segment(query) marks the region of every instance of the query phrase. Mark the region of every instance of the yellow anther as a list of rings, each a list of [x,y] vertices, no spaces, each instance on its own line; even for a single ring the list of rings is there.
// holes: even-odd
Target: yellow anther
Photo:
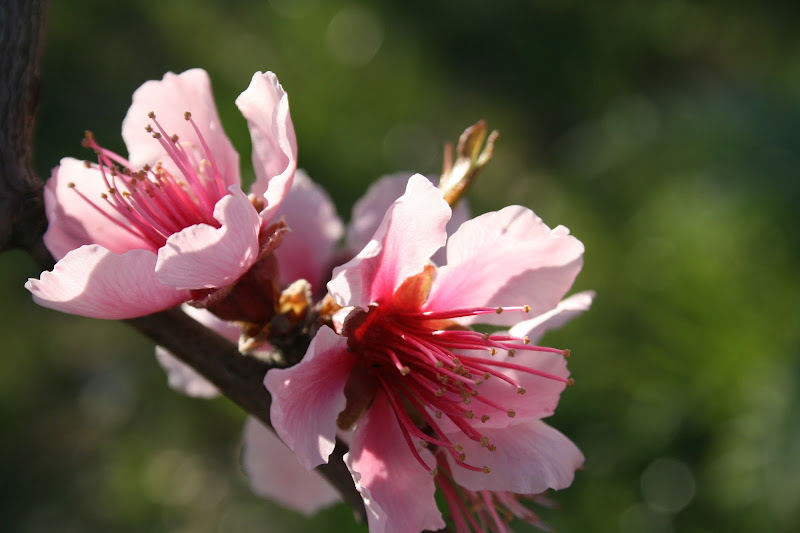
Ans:
[[[489,445],[489,441],[488,437],[484,436],[482,436],[480,440],[481,446],[482,447],[486,447]]]
[[[487,448],[490,452],[492,452],[496,450],[496,446],[494,444],[490,444]]]
[[[459,452],[463,451],[463,447],[459,444],[455,444],[454,447],[455,451]]]
[[[403,366],[400,370],[401,375],[406,376],[410,373],[410,368],[407,366]]]
[[[530,312],[531,308],[529,305],[524,305],[523,308],[523,312],[526,313]]]
[[[567,381],[567,385],[571,387],[574,386],[574,380],[573,378],[569,378]]]
[[[491,348],[490,351],[490,355],[494,356],[495,354],[496,356],[497,350],[495,348]]]
[[[524,344],[527,345],[531,342],[529,337],[528,336],[524,336],[523,339]]]
[[[568,349],[564,349],[563,351],[562,349],[562,354],[565,358],[569,358],[571,354],[570,350]]]
[[[75,183],[73,182],[68,182],[67,185],[68,188],[75,188]]]
[[[473,411],[466,411],[462,414],[468,419],[473,419],[474,417],[475,416]]]

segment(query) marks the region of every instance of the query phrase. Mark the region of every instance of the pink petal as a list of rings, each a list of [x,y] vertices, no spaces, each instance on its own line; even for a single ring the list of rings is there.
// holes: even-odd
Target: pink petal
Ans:
[[[297,171],[291,188],[276,215],[284,217],[290,229],[275,252],[279,265],[283,285],[288,285],[298,279],[307,279],[315,290],[321,289],[329,278],[334,254],[334,246],[341,237],[344,231],[343,224],[337,215],[333,204],[323,188],[316,184],[302,171]]]
[[[547,330],[560,328],[567,322],[589,309],[591,305],[595,295],[594,291],[585,291],[573,295],[563,300],[553,309],[541,315],[514,325],[510,330],[511,335],[519,337],[528,336],[535,345]]]
[[[86,245],[70,252],[59,261],[52,272],[42,272],[40,280],[30,278],[25,286],[33,295],[35,301],[40,305],[64,312],[97,318],[114,319],[132,318],[164,310],[190,298],[189,293],[165,286],[157,281],[154,272],[157,256],[149,250],[131,250],[119,256],[97,245]]]
[[[520,420],[545,418],[552,415],[566,386],[565,382],[513,369],[501,369],[503,373],[525,389],[525,394],[519,394],[517,388],[496,377],[487,380],[478,387],[479,395],[487,398],[507,409],[513,409],[516,415],[513,419],[508,416],[507,411],[502,412],[479,401],[472,401],[471,407],[477,421],[484,415],[489,415],[490,419],[484,423],[475,423],[479,430],[485,427],[505,427]],[[566,360],[563,355],[549,352],[540,352],[518,351],[515,357],[509,358],[503,351],[494,356],[486,355],[484,357],[516,364],[526,368],[549,374],[565,379],[569,377]]]
[[[285,369],[275,369],[268,371],[264,383],[272,396],[271,421],[280,438],[296,453],[301,464],[308,470],[326,462],[335,445],[337,415],[345,408],[344,385],[355,362],[355,357],[347,351],[346,341],[327,327],[322,327],[313,339],[304,358],[295,366]]]
[[[356,203],[353,209],[350,223],[347,229],[347,248],[355,254],[368,244],[390,206],[404,193],[409,177],[413,174],[406,172],[400,172],[382,176],[370,186],[365,194]],[[452,234],[462,223],[469,219],[469,208],[466,201],[462,200],[453,210],[452,216],[446,227],[448,235]],[[446,262],[445,250],[441,248],[434,255],[432,259],[435,264],[442,265]],[[428,179],[434,184],[439,180]]]
[[[192,69],[179,74],[167,72],[161,81],[153,80],[146,82],[133,93],[133,101],[122,124],[122,136],[128,150],[130,162],[138,169],[145,164],[153,165],[158,161],[165,158],[165,153],[161,146],[144,128],[149,124],[155,125],[148,115],[151,111],[155,113],[156,119],[165,129],[169,135],[177,134],[181,143],[188,143],[198,148],[198,153],[205,153],[191,123],[185,120],[184,113],[189,110],[211,152],[226,186],[240,184],[239,157],[223,130],[214,101],[208,74],[203,69]]]
[[[530,420],[501,429],[488,429],[481,431],[497,447],[493,453],[482,447],[480,443],[466,439],[461,442],[468,463],[491,468],[489,474],[470,471],[451,463],[451,468],[455,481],[466,489],[473,490],[509,491],[521,494],[538,494],[548,489],[560,489],[568,487],[573,481],[575,470],[583,465],[584,457],[575,444],[557,430],[538,420]]]
[[[429,259],[446,241],[446,225],[452,212],[442,196],[442,192],[421,175],[415,175],[409,179],[405,194],[392,204],[370,242],[357,256],[346,264],[334,269],[332,281],[328,283],[328,289],[341,306],[353,305],[366,306],[371,303],[390,299],[394,291],[405,279],[422,271]]]
[[[169,387],[176,391],[191,397],[209,399],[219,396],[219,390],[210,382],[188,365],[174,356],[171,352],[160,346],[156,346],[156,358],[158,362],[162,367],[167,375]]]
[[[106,206],[100,195],[108,192],[99,170],[86,168],[83,162],[70,158],[63,158],[59,166],[55,167],[44,189],[45,208],[49,225],[44,237],[45,245],[57,261],[70,251],[86,244],[98,244],[111,252],[119,254],[132,249],[150,249],[150,245],[147,241],[128,229],[130,223],[111,210],[105,216],[79,196],[82,194],[99,206]],[[70,188],[68,184],[74,184],[76,188]]]
[[[230,193],[218,201],[214,209],[214,218],[223,225],[218,229],[204,223],[190,226],[169,237],[166,243],[158,252],[158,262],[156,266],[156,273],[161,283],[182,289],[192,289],[222,287],[234,282],[251,267],[257,258],[259,248],[258,235],[261,224],[261,219],[248,198],[235,184],[229,187]]]
[[[341,500],[339,494],[318,472],[306,470],[298,461],[296,456],[274,433],[255,418],[249,417],[245,424],[243,438],[242,464],[254,492],[263,497],[274,501],[293,510],[310,515]]]
[[[427,310],[455,309],[479,306],[501,306],[528,305],[532,308],[529,316],[536,316],[554,308],[572,284],[582,265],[583,244],[569,234],[567,229],[561,226],[551,230],[529,209],[519,206],[509,206],[500,211],[484,214],[463,224],[450,238],[447,245],[447,265],[439,270],[426,306]],[[521,313],[509,313],[481,316],[461,321],[465,324],[473,323],[512,324],[522,319]]]
[[[370,533],[418,533],[424,530],[436,531],[446,526],[434,498],[435,486],[433,476],[414,458],[405,441],[385,395],[379,394],[367,412],[358,423],[349,453],[345,455],[345,461],[363,498],[367,512]],[[431,467],[436,463],[429,450],[420,449],[421,456]]]
[[[251,187],[251,193],[265,196],[267,205],[262,212],[262,217],[268,221],[273,218],[283,199],[289,192],[296,166],[297,154],[296,138],[289,110],[288,96],[272,72],[263,73],[257,72],[253,77],[249,86],[236,100],[236,104],[248,122],[252,141],[252,159],[257,181]]]

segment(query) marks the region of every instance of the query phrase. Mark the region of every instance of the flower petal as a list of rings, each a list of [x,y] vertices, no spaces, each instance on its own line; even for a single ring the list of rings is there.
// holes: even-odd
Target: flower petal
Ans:
[[[185,120],[184,113],[189,110],[211,153],[224,182],[228,186],[240,183],[238,154],[223,130],[214,101],[208,74],[203,69],[191,69],[180,74],[166,73],[161,81],[153,80],[146,82],[134,92],[132,104],[122,123],[122,136],[129,153],[129,159],[134,167],[139,168],[146,164],[152,165],[166,157],[163,148],[144,128],[153,122],[147,114],[154,111],[157,120],[170,136],[177,134],[181,142],[195,146],[200,154],[207,158],[195,131],[190,122]]]
[[[573,481],[575,470],[583,465],[584,457],[575,444],[557,430],[538,420],[529,420],[501,429],[487,429],[481,432],[497,447],[493,453],[482,447],[480,443],[470,440],[461,443],[468,463],[491,468],[489,474],[470,471],[451,463],[451,470],[456,483],[470,490],[510,491],[520,494],[538,494],[548,489],[560,489],[568,487]]]
[[[327,327],[322,327],[313,339],[304,358],[295,366],[285,369],[275,369],[268,371],[264,383],[272,396],[271,421],[280,438],[296,453],[301,464],[308,470],[326,462],[335,445],[337,415],[345,408],[344,386],[356,359],[347,350],[346,341]]]
[[[536,344],[547,330],[559,328],[572,319],[586,311],[590,308],[595,295],[594,291],[585,291],[573,295],[563,300],[553,309],[539,316],[519,323],[513,326],[510,330],[511,335],[519,337],[528,336],[532,343]]]
[[[354,204],[350,223],[347,229],[347,248],[354,254],[361,250],[368,244],[389,208],[404,192],[409,178],[413,174],[406,172],[399,172],[381,177],[370,186],[365,194]],[[452,216],[446,227],[448,235],[452,234],[464,222],[469,219],[469,207],[466,200],[462,200],[453,210]],[[435,265],[444,265],[446,261],[445,250],[441,247],[432,258]],[[428,179],[433,183],[439,180]]]
[[[478,395],[487,398],[507,409],[513,409],[516,417],[510,418],[506,412],[502,412],[479,401],[472,401],[471,408],[477,421],[484,415],[490,416],[488,422],[477,424],[479,429],[486,427],[506,427],[519,420],[544,418],[552,415],[566,386],[565,382],[514,369],[500,368],[506,376],[525,389],[525,394],[520,394],[515,386],[497,378],[488,379],[478,387]],[[560,354],[544,352],[518,351],[514,358],[508,358],[506,354],[500,351],[496,356],[480,355],[486,358],[515,364],[519,366],[555,376],[566,380],[569,375],[565,358]]]
[[[236,104],[248,122],[252,141],[252,160],[256,175],[256,181],[250,189],[253,194],[264,196],[267,204],[262,213],[262,217],[268,221],[273,218],[283,199],[289,192],[296,167],[297,155],[297,147],[295,133],[289,110],[288,96],[272,72],[255,72],[249,86],[236,100]]]
[[[378,394],[367,412],[358,423],[349,453],[345,455],[345,461],[363,498],[367,513],[370,533],[418,533],[424,530],[436,531],[446,526],[434,500],[435,485],[432,475],[420,465],[409,450],[394,415],[384,394]],[[429,464],[434,466],[435,460],[428,450],[420,449],[420,455]]]
[[[166,349],[160,346],[156,346],[156,358],[158,362],[162,367],[167,375],[169,387],[176,391],[191,397],[208,399],[217,397],[220,393],[218,389],[210,382],[188,365],[173,355]]]
[[[572,284],[582,265],[583,245],[562,226],[551,230],[529,209],[519,206],[509,206],[498,212],[486,213],[463,224],[450,238],[447,245],[447,265],[439,270],[430,296],[424,307],[428,310],[454,309],[480,306],[497,306],[530,305],[533,317],[554,308]],[[465,324],[475,323],[512,324],[520,320],[519,313],[501,313],[460,320]]]
[[[341,500],[339,494],[317,471],[307,470],[298,462],[297,458],[292,452],[274,433],[255,418],[249,416],[244,426],[243,441],[242,464],[254,493],[308,516]]]
[[[443,199],[441,191],[435,187],[424,177],[417,174],[409,179],[405,194],[394,202],[386,214],[371,240],[357,256],[346,264],[335,269],[332,281],[328,283],[328,289],[341,306],[357,305],[365,307],[371,303],[390,299],[394,291],[405,279],[422,271],[429,259],[446,241],[446,226],[451,214],[450,208]]]
[[[248,198],[235,184],[228,189],[231,193],[219,200],[214,209],[214,218],[222,224],[219,229],[203,223],[190,226],[170,236],[164,246],[159,249],[156,274],[161,283],[181,289],[192,289],[221,287],[231,284],[249,269],[257,258],[259,248],[258,235],[261,225],[261,219]]]
[[[290,192],[284,200],[276,215],[284,217],[290,229],[274,253],[278,261],[283,285],[288,285],[298,279],[305,279],[310,282],[315,291],[324,290],[324,284],[329,278],[334,252],[334,246],[341,237],[344,231],[343,225],[336,213],[334,205],[322,187],[313,182],[303,171],[297,170]]]
[[[64,312],[95,318],[118,319],[138,317],[172,307],[191,298],[187,292],[163,285],[157,281],[154,272],[157,256],[149,250],[131,250],[119,256],[98,245],[86,245],[67,253],[56,265],[52,272],[43,272],[39,280],[31,278],[25,285],[39,305]]]
[[[151,249],[151,244],[130,228],[130,223],[111,209],[104,209],[102,213],[81,197],[81,194],[101,208],[106,206],[100,195],[108,191],[99,169],[86,168],[84,162],[71,158],[63,158],[59,166],[54,168],[51,177],[47,182],[44,189],[45,208],[49,225],[44,237],[45,245],[57,261],[70,251],[86,244],[97,244],[116,254],[121,254],[132,249]]]

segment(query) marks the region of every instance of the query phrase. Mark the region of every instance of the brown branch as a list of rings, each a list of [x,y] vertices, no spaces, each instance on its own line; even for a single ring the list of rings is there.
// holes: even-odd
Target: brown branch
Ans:
[[[54,262],[41,239],[47,226],[42,193],[44,186],[32,168],[32,150],[35,119],[39,98],[39,63],[47,6],[47,0],[1,0],[0,5],[0,95],[0,251],[16,248],[27,250],[42,269],[51,270]],[[233,344],[190,318],[177,308],[125,322],[166,348],[209,380],[225,395],[246,411],[269,425],[270,396],[263,384],[263,378],[270,366],[251,357],[242,356]],[[341,494],[360,522],[367,522],[363,502],[343,461],[347,446],[338,441],[328,463],[317,469]]]
[[[39,102],[39,74],[38,67],[47,8],[47,0],[4,0],[0,5],[0,109],[0,251],[12,248],[22,248],[28,250],[39,263],[48,263],[48,254],[40,240],[47,223],[43,216],[42,184],[32,169],[32,152],[35,118]]]

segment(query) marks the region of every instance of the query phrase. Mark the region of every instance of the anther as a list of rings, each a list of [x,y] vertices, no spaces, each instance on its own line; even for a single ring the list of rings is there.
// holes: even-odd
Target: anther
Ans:
[[[155,139],[160,139],[162,137],[161,133],[157,132],[156,132],[152,134],[152,137]]]
[[[571,387],[574,386],[574,380],[573,378],[569,378],[567,381],[567,385]]]
[[[153,111],[149,111],[147,115],[150,119],[154,119],[156,115],[155,114]]]
[[[105,193],[101,193],[100,196],[103,199],[107,199],[108,197],[109,196]]]
[[[509,349],[508,352],[508,356],[510,357],[514,357],[516,353],[516,350],[514,349]]]
[[[459,444],[455,444],[454,446],[454,450],[458,452],[459,452],[463,451],[463,447]]]
[[[487,422],[490,418],[490,416],[488,415],[482,415],[481,418],[481,422],[483,423]]]
[[[482,468],[483,473],[488,474],[492,471],[491,470],[488,466],[484,465]]]
[[[489,443],[489,440],[487,436],[481,436],[480,443],[482,448],[483,447],[488,447]]]
[[[424,448],[428,448],[429,446],[429,442],[423,439],[420,439],[419,442],[420,446],[421,446]]]
[[[495,348],[491,348],[490,351],[490,355],[494,356],[495,354],[496,356],[497,350]]]
[[[478,386],[482,384],[484,380],[480,377],[475,379],[475,385]]]
[[[523,395],[526,393],[526,389],[524,387],[520,386],[519,386],[517,390],[517,393],[521,395]]]
[[[530,344],[531,342],[530,338],[528,336],[524,336],[523,339],[523,343],[526,345]]]
[[[485,333],[481,336],[482,340],[484,340],[485,341],[489,339],[489,333]]]
[[[430,471],[431,476],[434,477],[438,475],[438,468],[435,468]]]
[[[435,367],[440,368],[444,367],[444,362],[440,360],[437,360],[435,364]]]
[[[494,452],[496,450],[496,446],[493,444],[489,444],[489,446],[487,446],[487,448],[490,452]]]
[[[460,453],[458,456],[459,461],[463,463],[464,462],[466,458],[466,454],[464,453]]]
[[[443,414],[441,410],[436,410],[435,413],[436,418],[441,419]]]
[[[173,134],[171,137],[172,142],[177,143],[179,139],[179,136],[177,134]]]
[[[485,380],[488,380],[491,376],[492,375],[488,372],[485,372],[483,376],[484,381]]]
[[[403,366],[400,370],[401,375],[406,376],[410,373],[410,368],[407,366]]]
[[[497,314],[501,314],[503,312],[503,308],[501,307],[497,307],[495,311]]]
[[[530,312],[531,308],[529,305],[524,305],[522,310],[523,310],[524,313],[526,313]]]
[[[185,113],[184,111],[184,118],[187,122],[188,121],[191,119],[192,115],[190,111],[186,111]]]
[[[73,182],[69,182],[68,184],[67,182],[67,187],[70,188],[75,188],[75,183]]]
[[[466,411],[462,414],[468,419],[473,419],[474,417],[475,416],[473,411]]]
[[[87,169],[91,168],[91,163],[88,161],[84,161],[84,165]]]
[[[514,409],[509,409],[507,413],[507,414],[509,418],[514,418],[516,415],[516,411],[515,413]]]
[[[562,349],[562,354],[565,358],[569,358],[571,354],[570,350],[568,349],[564,349],[563,351]]]
[[[152,133],[153,131],[153,129],[151,125],[149,123],[147,126],[146,124],[145,131],[148,133]]]

